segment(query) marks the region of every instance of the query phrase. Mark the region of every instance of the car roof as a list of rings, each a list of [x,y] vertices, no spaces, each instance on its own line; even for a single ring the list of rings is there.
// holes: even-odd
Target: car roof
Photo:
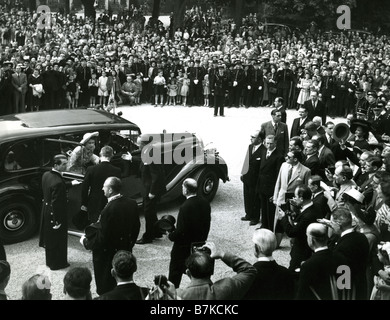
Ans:
[[[136,130],[141,131],[137,125],[129,121],[114,114],[103,111],[91,109],[66,109],[62,110],[56,110],[33,112],[14,114],[0,117],[0,142],[33,136],[45,136],[60,133],[65,133],[73,131],[93,130],[102,129],[119,129],[124,127]]]

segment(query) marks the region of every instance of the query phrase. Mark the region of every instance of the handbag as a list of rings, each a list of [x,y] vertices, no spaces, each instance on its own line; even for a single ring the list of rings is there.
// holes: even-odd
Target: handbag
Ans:
[[[276,94],[277,92],[277,88],[273,87],[270,87],[269,90],[270,93]]]

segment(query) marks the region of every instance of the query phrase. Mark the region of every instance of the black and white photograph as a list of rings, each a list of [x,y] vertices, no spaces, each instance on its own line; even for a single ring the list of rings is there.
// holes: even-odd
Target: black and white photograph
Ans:
[[[390,2],[375,0],[69,0],[1,0],[0,5],[0,300],[159,300],[154,304],[135,304],[148,319],[154,316],[186,317],[223,315],[238,318],[257,306],[248,301],[390,300],[390,21]]]

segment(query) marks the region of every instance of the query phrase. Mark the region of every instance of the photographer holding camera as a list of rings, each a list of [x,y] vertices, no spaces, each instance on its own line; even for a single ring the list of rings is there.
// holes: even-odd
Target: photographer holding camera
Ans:
[[[290,204],[294,207],[298,208],[299,212],[296,216],[292,214],[288,210],[284,211],[280,208],[279,217],[280,223],[287,236],[294,239],[290,253],[291,259],[289,267],[289,270],[298,272],[302,263],[310,257],[312,253],[312,251],[308,245],[306,231],[307,227],[312,223],[316,222],[316,218],[320,218],[318,210],[315,208],[311,199],[312,193],[308,186],[304,185],[301,185],[296,187],[294,194],[294,198],[290,200]]]
[[[251,286],[256,277],[257,271],[250,263],[230,253],[226,253],[216,248],[215,244],[211,242],[207,242],[203,247],[199,248],[192,253],[186,261],[186,273],[192,281],[186,288],[179,289],[177,295],[183,300],[241,300],[245,295]],[[230,278],[224,278],[214,282],[210,280],[214,272],[214,259],[221,259],[227,265],[233,269],[237,274]],[[209,250],[209,253],[203,249]]]

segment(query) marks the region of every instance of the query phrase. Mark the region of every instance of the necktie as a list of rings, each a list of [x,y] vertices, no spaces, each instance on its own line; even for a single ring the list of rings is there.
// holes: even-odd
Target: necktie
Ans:
[[[266,157],[267,160],[270,156],[270,152],[267,152]]]
[[[86,68],[84,66],[84,80],[86,80]]]
[[[288,172],[288,178],[287,182],[289,182],[291,180],[292,172],[293,167],[291,165]]]
[[[274,125],[275,135],[277,131],[277,124]]]
[[[257,68],[255,71],[255,81],[257,84]]]

